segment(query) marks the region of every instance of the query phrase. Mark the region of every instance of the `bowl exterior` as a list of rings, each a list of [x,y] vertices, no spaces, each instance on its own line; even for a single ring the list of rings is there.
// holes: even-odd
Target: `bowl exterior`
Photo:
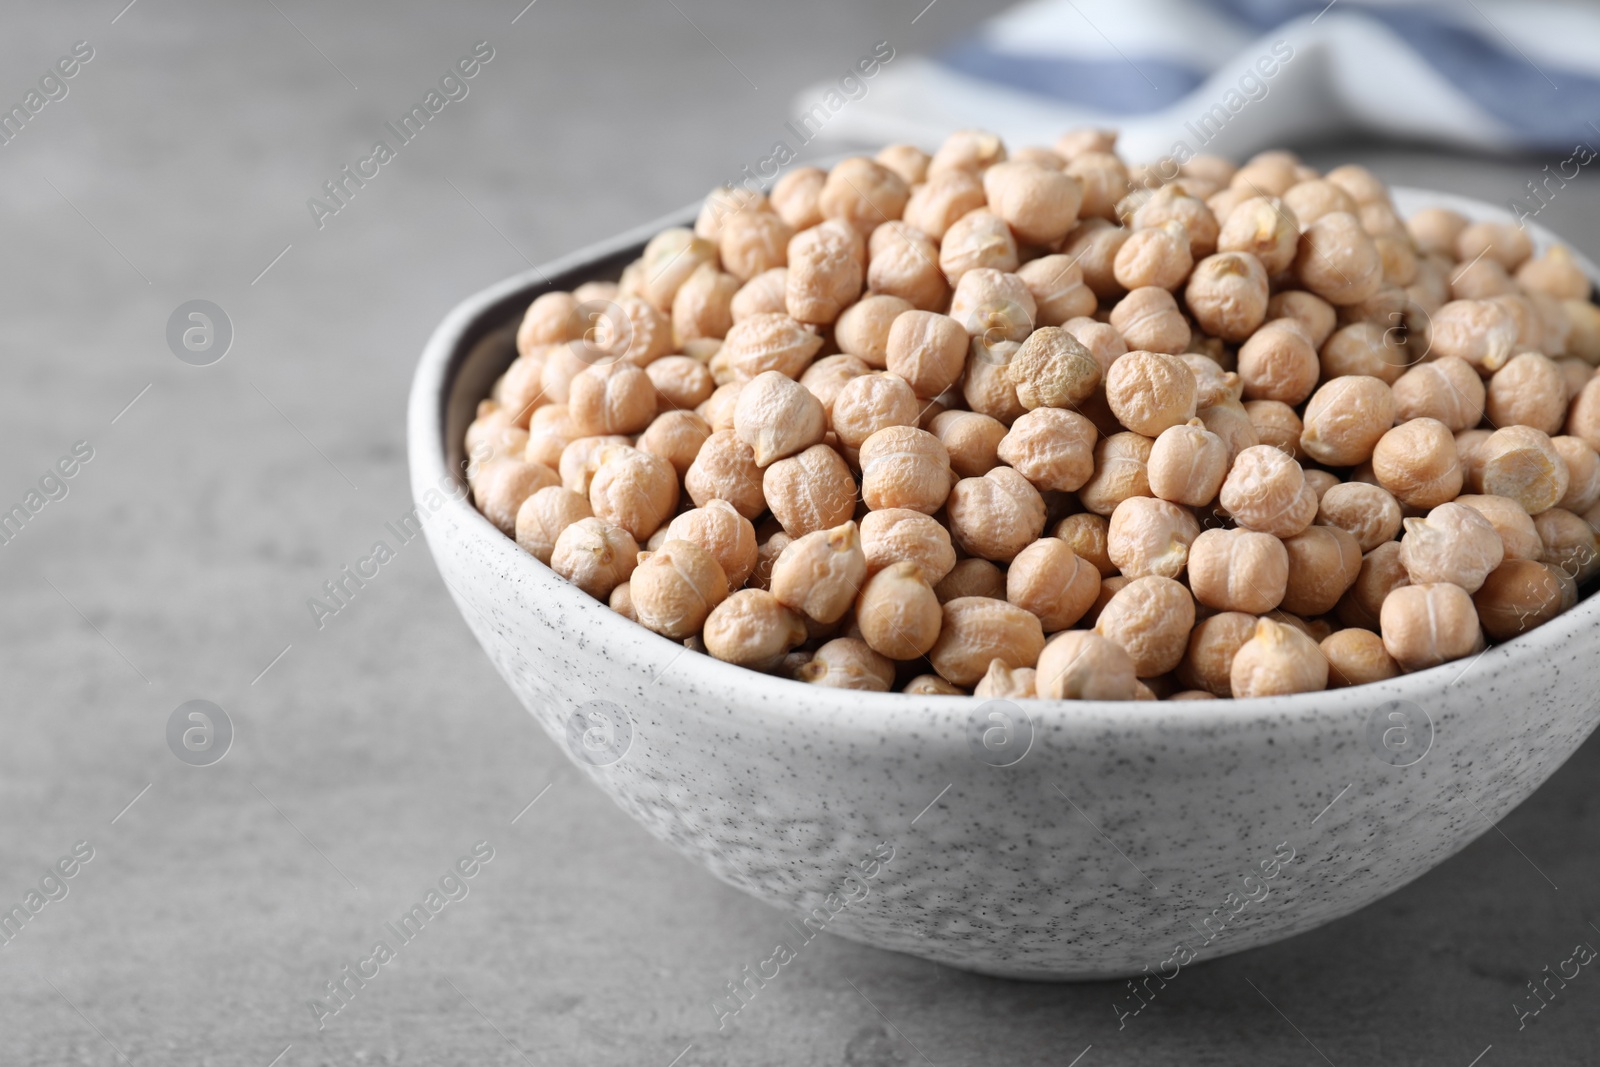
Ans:
[[[485,291],[452,312],[429,343],[412,392],[409,432],[413,490],[436,563],[466,622],[519,699],[588,776],[646,829],[727,881],[784,910],[783,947],[794,953],[821,930],[963,968],[1010,977],[1060,980],[1158,974],[1171,981],[1185,966],[1308,931],[1392,892],[1463,848],[1542,783],[1600,723],[1595,599],[1524,637],[1468,660],[1371,686],[1277,699],[1129,705],[872,694],[822,689],[730,667],[649,632],[582,594],[496,531],[459,494],[460,437],[476,400],[508,360],[516,313],[537,292],[612,273],[661,225],[681,223],[681,215]],[[1485,218],[1504,214],[1472,202],[1413,193],[1397,196],[1403,213],[1436,201]]]

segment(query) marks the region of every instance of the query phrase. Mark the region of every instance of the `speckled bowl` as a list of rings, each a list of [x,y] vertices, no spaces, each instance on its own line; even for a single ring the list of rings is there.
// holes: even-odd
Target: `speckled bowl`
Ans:
[[[785,941],[795,952],[817,929],[986,974],[1045,980],[1106,978],[1173,969],[1281,939],[1341,917],[1408,883],[1465,846],[1539,786],[1593,730],[1600,716],[1599,599],[1482,656],[1370,686],[1277,699],[1181,703],[1009,702],[826,690],[729,666],[649,632],[578,591],[503,536],[460,498],[461,438],[476,403],[509,360],[519,313],[538,292],[616,275],[657,229],[692,218],[688,211],[486,289],[453,309],[430,339],[416,374],[408,416],[412,484],[435,560],[468,625],[527,709],[592,780],[652,834],[785,914]],[[1402,213],[1435,203],[1481,218],[1506,216],[1492,206],[1438,194],[1397,190]]]

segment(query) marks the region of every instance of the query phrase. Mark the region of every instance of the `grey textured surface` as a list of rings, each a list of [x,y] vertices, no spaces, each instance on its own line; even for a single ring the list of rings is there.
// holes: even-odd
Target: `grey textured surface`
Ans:
[[[723,984],[767,956],[785,917],[729,888],[651,839],[579,776],[502,685],[457,614],[420,542],[408,545],[320,632],[304,603],[408,509],[401,416],[412,363],[429,329],[452,303],[482,284],[673,208],[765,151],[795,92],[887,38],[904,50],[930,50],[982,16],[942,2],[911,26],[914,5],[591,4],[542,0],[511,24],[521,5],[243,6],[118,2],[7,11],[0,40],[0,100],[16,100],[75,40],[89,39],[97,55],[0,158],[7,227],[0,248],[0,498],[8,508],[77,440],[91,441],[95,457],[0,555],[0,666],[7,728],[0,749],[0,903],[17,903],[76,840],[92,841],[96,855],[0,954],[0,1062],[48,1064],[335,1064],[733,1064],[1022,1064],[1109,1063],[1444,1063],[1574,1062],[1600,1057],[1600,982],[1585,971],[1519,1033],[1512,1002],[1581,940],[1597,943],[1594,781],[1600,748],[1591,742],[1542,791],[1454,860],[1361,914],[1282,944],[1195,969],[1119,1033],[1111,1006],[1121,986],[1046,986],[985,979],[822,937],[720,1033],[708,1003]],[[463,102],[454,103],[319,232],[304,202],[481,38],[497,50]],[[496,849],[470,889],[319,1032],[307,1003],[479,839]],[[1365,160],[1387,179],[1503,201],[1551,159],[1490,161],[1348,144],[1308,149],[1313,163]],[[214,367],[187,367],[166,350],[165,322],[176,305],[201,296],[223,306],[237,329],[232,351]],[[175,706],[199,696],[226,708],[238,735],[214,767],[185,767],[167,749],[164,727]],[[1583,175],[1539,217],[1589,253],[1600,251],[1600,192]]]

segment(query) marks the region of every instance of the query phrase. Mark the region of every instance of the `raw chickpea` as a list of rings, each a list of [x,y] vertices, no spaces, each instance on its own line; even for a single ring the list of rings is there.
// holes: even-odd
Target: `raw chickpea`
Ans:
[[[1295,320],[1277,320],[1262,326],[1241,345],[1238,354],[1238,373],[1243,384],[1245,398],[1275,400],[1295,406],[1308,397],[1315,387],[1321,368],[1315,348]]]
[[[920,675],[908,682],[901,691],[907,694],[923,696],[968,696],[967,690],[952,684],[933,674]]]
[[[896,172],[873,160],[863,157],[850,157],[835,165],[830,172],[819,196],[819,206],[825,218],[841,220],[852,226],[865,238],[880,223],[901,218],[909,197],[909,186]]]
[[[607,600],[608,607],[613,611],[634,622],[639,622],[633,606],[632,599],[631,585],[625,582],[617,585],[611,592]]]
[[[1492,435],[1493,431],[1486,429],[1472,429],[1455,433],[1455,438],[1459,461],[1462,467],[1464,488],[1474,492],[1480,492],[1482,488],[1482,474],[1483,446]]]
[[[749,587],[770,590],[772,568],[781,552],[795,539],[780,529],[770,533],[764,525],[757,537],[764,537],[758,547],[756,565],[747,582]]]
[[[1280,606],[1281,610],[1306,617],[1313,617],[1332,611],[1340,599],[1358,577],[1363,559],[1360,547],[1354,536],[1339,527],[1314,525],[1283,541],[1288,560],[1288,579]]]
[[[1094,450],[1098,434],[1091,422],[1079,413],[1058,408],[1038,408],[1017,418],[998,446],[998,457],[1040,490],[1069,492],[1079,490],[1094,473]]]
[[[717,247],[715,243],[697,235],[687,228],[670,228],[659,233],[648,242],[641,256],[643,286],[641,294],[657,311],[670,312],[677,289],[703,264],[714,263],[717,257]],[[764,212],[731,217],[727,222],[740,221]]]
[[[1203,332],[1231,341],[1243,341],[1263,323],[1268,302],[1268,276],[1260,261],[1247,252],[1221,252],[1207,257],[1196,264],[1185,289],[1185,302]]]
[[[1600,573],[1600,541],[1594,528],[1584,519],[1560,508],[1552,507],[1532,517],[1543,545],[1540,561],[1556,567],[1560,573],[1583,585]]]
[[[1390,201],[1387,187],[1367,168],[1354,164],[1347,164],[1336,168],[1326,175],[1326,180],[1339,187],[1351,197],[1353,203],[1359,206],[1374,204],[1386,204]]]
[[[936,152],[929,164],[928,172],[929,178],[953,169],[979,175],[989,167],[1006,159],[1008,154],[999,135],[986,130],[969,128],[958,130],[949,135]]]
[[[1513,357],[1492,376],[1487,387],[1486,413],[1492,425],[1501,426],[1519,424],[1532,427],[1549,434],[1558,433],[1565,421],[1567,410],[1566,382],[1561,370],[1551,359],[1537,352],[1523,352]]]
[[[1320,498],[1316,522],[1321,525],[1339,527],[1354,537],[1363,553],[1368,553],[1382,544],[1393,540],[1400,531],[1403,517],[1400,505],[1391,494],[1380,486],[1358,482],[1342,482],[1327,489]]]
[[[1484,643],[1472,596],[1452,582],[1426,585],[1407,585],[1393,590],[1383,601],[1380,620],[1384,648],[1405,671],[1414,671],[1428,668],[1475,653]]]
[[[1233,659],[1230,671],[1230,685],[1234,698],[1244,698],[1276,696],[1320,691],[1328,687],[1329,663],[1315,642],[1297,629],[1264,618],[1257,621],[1253,635],[1241,645]]]
[[[826,418],[821,402],[804,386],[776,371],[767,371],[752,379],[740,390],[734,414],[734,429],[741,440],[751,447],[757,466],[763,468],[778,460],[798,453],[820,442],[826,429]]]
[[[926,182],[915,187],[912,191],[904,211],[904,220],[935,241],[940,241],[955,222],[971,212],[985,206],[986,200],[982,183],[976,176],[965,171],[950,171],[930,176]]]
[[[1454,269],[1447,277],[1451,296],[1458,300],[1476,300],[1491,302],[1491,298],[1510,294],[1515,291],[1515,284],[1503,266],[1493,260],[1481,259],[1468,262]]]
[[[942,629],[928,657],[936,672],[954,684],[971,687],[986,675],[992,661],[998,659],[1013,669],[1035,666],[1045,643],[1038,616],[1007,602],[986,597],[960,597],[942,603]]]
[[[1230,185],[1250,189],[1258,195],[1280,196],[1299,181],[1296,170],[1296,160],[1292,153],[1275,151],[1259,153],[1236,171]]]
[[[1037,696],[1036,687],[1037,671],[1032,668],[1011,668],[1002,661],[994,660],[984,676],[973,689],[972,695],[989,699],[1032,699]]]
[[[746,380],[770,370],[779,372],[790,378],[798,378],[821,348],[823,339],[786,314],[758,314],[737,322],[729,329],[721,352],[739,375]]]
[[[1172,671],[1183,657],[1195,619],[1194,601],[1188,589],[1174,579],[1153,575],[1132,579],[1112,596],[1100,613],[1094,631],[1121,646],[1133,660],[1136,675],[1144,679]]]
[[[1341,479],[1334,473],[1319,469],[1304,469],[1303,474],[1307,486],[1315,495],[1319,504],[1319,510],[1321,500],[1326,491],[1336,485],[1342,484]]]
[[[637,540],[644,540],[664,523],[676,508],[679,498],[679,486],[676,474],[670,463],[656,455],[633,448],[618,447],[604,452],[590,485],[589,500],[596,517],[626,530]]]
[[[1016,389],[1018,399],[1024,408],[1031,410],[1043,407],[1065,408],[1074,407],[1089,397],[1100,384],[1100,367],[1089,351],[1069,332],[1063,328],[1046,326],[1033,331],[1007,364],[1007,372]]]
[[[1131,351],[1112,365],[1105,382],[1106,399],[1119,421],[1131,431],[1153,438],[1169,427],[1185,423],[1196,414],[1196,386],[1193,374],[1182,361],[1174,356],[1152,351]]]
[[[1018,342],[1002,340],[991,344],[980,338],[974,341],[960,389],[962,397],[970,409],[1008,425],[1026,412],[1017,396],[1007,365],[1010,359],[1021,347]]]
[[[628,581],[636,566],[639,549],[637,542],[627,531],[597,518],[584,518],[571,524],[561,531],[552,550],[550,566],[557,573],[596,599],[607,599],[618,584]]]
[[[841,353],[824,357],[807,367],[799,380],[821,403],[830,426],[833,406],[838,394],[851,379],[871,372],[872,368],[856,357]]]
[[[912,309],[911,303],[897,296],[882,294],[869,294],[842,312],[835,323],[834,336],[843,353],[858,357],[872,367],[881,369],[887,366],[887,342],[894,322],[899,315]]]
[[[1088,127],[1078,127],[1061,134],[1053,147],[1057,154],[1069,162],[1089,153],[1097,153],[1111,155],[1114,151],[1118,131]]]
[[[1190,369],[1196,380],[1196,397],[1197,409],[1211,406],[1220,403],[1238,401],[1242,395],[1242,384],[1235,372],[1227,370],[1209,354],[1186,352],[1178,356]]]
[[[1352,375],[1329,380],[1315,392],[1306,406],[1300,442],[1301,449],[1315,461],[1334,467],[1353,466],[1370,459],[1376,444],[1393,425],[1396,415],[1396,401],[1390,387],[1376,377]]]
[[[1228,446],[1220,437],[1206,429],[1202,421],[1196,418],[1183,425],[1172,426],[1162,431],[1153,444],[1147,466],[1147,476],[1152,494],[1165,501],[1196,507],[1208,504],[1215,499],[1231,464]]]
[[[931,431],[945,446],[950,458],[952,469],[961,477],[980,477],[999,464],[998,447],[1008,432],[1006,425],[989,416],[974,412],[959,410],[949,410],[936,415],[930,426]]]
[[[1283,204],[1291,211],[1302,226],[1308,226],[1331,212],[1343,212],[1353,214],[1358,210],[1358,206],[1352,197],[1336,184],[1322,179],[1315,179],[1298,183],[1283,194]]]
[[[949,311],[950,317],[962,325],[971,337],[991,342],[1001,339],[1020,342],[1026,339],[1033,328],[1036,306],[1032,296],[1018,275],[983,267],[978,267],[966,272],[956,286]]]
[[[1225,611],[1200,620],[1190,634],[1184,656],[1176,669],[1176,676],[1181,683],[1216,697],[1232,697],[1231,666],[1239,648],[1254,635],[1256,616],[1239,612]]]
[[[1526,260],[1516,271],[1516,280],[1526,291],[1542,293],[1559,300],[1587,301],[1591,288],[1591,283],[1582,268],[1578,266],[1570,250],[1563,246],[1554,246],[1542,255]]]
[[[672,519],[665,532],[665,539],[691,542],[709,553],[721,567],[731,588],[736,589],[744,585],[757,564],[758,548],[754,526],[724,500],[711,500],[705,507],[689,510]]]
[[[514,536],[518,511],[526,499],[542,488],[559,483],[557,474],[545,465],[507,456],[485,467],[474,488],[474,503],[487,519],[508,536]]]
[[[734,295],[729,306],[732,323],[737,323],[757,315],[770,314],[786,315],[787,269],[781,267],[766,271],[742,285]]]
[[[1408,235],[1385,232],[1373,236],[1382,264],[1382,275],[1384,284],[1407,288],[1414,283],[1418,275],[1419,261],[1413,244]]]
[[[916,397],[932,398],[944,393],[958,381],[965,366],[969,340],[967,332],[954,318],[930,311],[908,310],[897,316],[889,329],[885,347],[885,365],[890,372],[908,383]]]
[[[1113,596],[1134,579],[1119,575],[1102,579],[1101,588],[1094,604],[1081,622],[1083,626],[1092,627],[1097,623],[1100,615]]]
[[[1133,659],[1122,646],[1093,631],[1074,630],[1060,633],[1045,646],[1039,657],[1035,675],[1036,695],[1043,699],[1103,700],[1136,700],[1138,685]]]
[[[829,220],[796,234],[787,247],[788,267],[786,282],[786,309],[792,318],[801,323],[824,325],[834,322],[840,313],[859,297],[864,283],[866,257],[864,237],[847,223],[838,219]]]
[[[1574,606],[1576,599],[1576,584],[1556,567],[1531,560],[1508,559],[1492,572],[1472,597],[1483,630],[1488,637],[1497,641],[1508,640],[1542,624]]]
[[[595,280],[580,284],[572,292],[573,297],[580,305],[587,302],[597,302],[614,301],[619,296],[619,287],[616,282]]]
[[[1131,233],[1128,229],[1101,218],[1090,218],[1082,221],[1069,235],[1060,251],[1079,263],[1085,284],[1102,300],[1115,298],[1124,294],[1125,290],[1115,279],[1113,269],[1116,254]]]
[[[893,660],[916,659],[928,653],[938,638],[942,622],[941,606],[920,568],[915,563],[903,561],[882,569],[865,581],[856,604],[856,622],[866,643],[875,651]]]
[[[1259,433],[1251,419],[1248,409],[1236,401],[1224,401],[1209,406],[1198,408],[1196,416],[1209,431],[1219,437],[1227,447],[1230,465],[1241,450],[1262,443]]]
[[[851,607],[866,577],[866,565],[856,523],[847,522],[831,529],[813,532],[793,541],[774,563],[771,579],[771,592],[783,604],[817,622],[827,624],[839,621]]]
[[[1089,512],[1083,512],[1063,518],[1053,530],[1053,535],[1063,541],[1081,558],[1092,564],[1104,579],[1117,573],[1117,568],[1110,558],[1108,549],[1109,522],[1105,517]]]
[[[1096,295],[1083,283],[1082,268],[1067,255],[1045,255],[1021,265],[1016,272],[1034,299],[1037,309],[1036,320],[1040,326],[1059,326],[1072,319],[1092,314],[1098,305]]]
[[[1111,324],[1080,316],[1067,321],[1062,327],[1083,345],[1095,360],[1100,370],[1102,379],[1113,363],[1128,351],[1128,347],[1121,335]]]
[[[982,175],[982,186],[990,209],[1006,222],[1020,240],[1037,245],[1049,245],[1061,240],[1076,222],[1082,199],[1082,189],[1077,180],[1060,171],[1029,162],[1008,160],[989,167]]]
[[[916,426],[921,408],[913,390],[905,380],[889,373],[872,373],[858,376],[846,383],[835,398],[832,410],[832,427],[842,443],[851,448],[860,448],[867,438],[877,431],[890,426]]]
[[[800,616],[780,603],[770,592],[758,589],[743,589],[735,592],[713,608],[705,620],[703,639],[708,653],[717,659],[758,670],[769,670],[777,666],[786,654],[806,639],[806,628]]]
[[[820,205],[820,195],[827,178],[827,172],[818,167],[806,166],[788,171],[775,183],[770,194],[770,206],[791,229],[798,231],[809,228],[823,221]]]
[[[1171,184],[1158,189],[1134,211],[1128,224],[1135,229],[1158,227],[1169,222],[1176,222],[1182,225],[1187,235],[1191,260],[1196,262],[1216,252],[1219,232],[1217,220],[1203,200],[1187,193],[1184,184]]]
[[[1469,220],[1457,212],[1442,208],[1425,208],[1412,216],[1406,223],[1406,228],[1424,254],[1445,254],[1454,260],[1458,240],[1461,233],[1469,224]]]
[[[1037,489],[1021,474],[1009,467],[997,467],[980,477],[960,479],[952,489],[946,504],[947,519],[954,542],[963,552],[993,561],[1007,562],[1042,533],[1046,517],[1045,504]]]
[[[1116,304],[1111,313],[1110,323],[1125,339],[1131,349],[1170,354],[1182,352],[1190,343],[1191,331],[1170,292],[1156,287],[1144,287],[1131,292]]]
[[[1499,535],[1505,559],[1540,559],[1545,549],[1533,519],[1516,501],[1501,496],[1465,494],[1457,498],[1453,503],[1472,509],[1489,522]]]
[[[591,484],[605,453],[617,446],[629,447],[629,439],[624,436],[599,436],[595,437],[581,437],[569,444],[561,453],[559,467],[560,481],[565,487],[584,496],[588,496]]]
[[[580,341],[547,349],[541,373],[540,390],[550,405],[566,405],[569,397],[570,383],[579,373],[599,362],[613,362],[616,357]]]
[[[695,409],[713,432],[721,430],[733,430],[739,396],[745,384],[745,380],[736,380],[717,387],[710,396]]]
[[[1482,256],[1509,270],[1517,267],[1532,254],[1532,243],[1525,231],[1516,224],[1493,222],[1472,223],[1461,230],[1456,241],[1455,254],[1458,261],[1467,262]]]
[[[775,517],[791,537],[799,537],[834,528],[848,521],[855,512],[856,484],[848,466],[834,449],[824,444],[816,444],[796,455],[770,464],[757,487]]]
[[[1114,259],[1113,274],[1118,284],[1129,290],[1150,286],[1171,290],[1182,284],[1194,265],[1190,255],[1188,233],[1180,222],[1170,221],[1161,226],[1135,230],[1122,245]]]
[[[700,449],[712,433],[709,424],[693,411],[669,411],[658,415],[637,441],[637,447],[666,459],[673,467],[678,477],[682,478],[692,464]]]
[[[1196,600],[1204,606],[1226,612],[1243,612],[1258,616],[1277,608],[1284,598],[1289,578],[1289,557],[1283,541],[1270,534],[1238,529],[1206,529],[1196,537],[1188,552],[1189,583]]]
[[[1583,389],[1594,375],[1594,368],[1581,358],[1569,356],[1558,359],[1556,363],[1562,373],[1569,403],[1580,395]]]
[[[1565,349],[1567,354],[1579,357],[1592,364],[1600,363],[1600,308],[1586,300],[1562,300],[1560,306],[1565,315],[1569,332]]]
[[[1579,438],[1571,436],[1552,437],[1552,444],[1560,455],[1568,471],[1568,490],[1557,503],[1565,510],[1580,514],[1587,511],[1600,501],[1600,458],[1590,446]]]
[[[1463,360],[1451,355],[1414,366],[1399,377],[1393,385],[1393,420],[1401,423],[1420,418],[1437,419],[1455,433],[1475,427],[1483,418],[1487,390],[1476,371]]]
[[[1100,590],[1101,575],[1092,563],[1078,557],[1067,543],[1055,537],[1046,537],[1035,541],[1017,554],[1006,573],[1005,590],[1007,600],[1037,616],[1046,634],[1068,628],[1079,621],[1093,605]]]
[[[862,474],[861,496],[869,509],[902,508],[932,514],[944,505],[953,481],[949,457],[943,444],[933,434],[911,426],[896,425],[873,432],[860,446],[859,463]]]
[[[1294,460],[1281,451],[1269,445],[1258,445],[1242,450],[1236,458],[1220,490],[1219,501],[1241,527],[1285,538],[1298,534],[1309,526],[1318,509],[1315,494],[1307,491],[1302,470]]]
[[[766,212],[746,212],[729,216],[722,224],[718,246],[723,269],[743,284],[769,270],[786,266],[788,246],[795,232],[780,216]]]
[[[732,275],[718,271],[713,264],[702,264],[679,289],[674,298],[672,310],[672,328],[674,339],[680,347],[700,339],[723,338],[734,322],[733,301],[742,287]]]
[[[541,345],[515,360],[494,384],[492,398],[506,414],[511,425],[526,429],[533,410],[550,402],[544,394],[542,379],[545,360],[551,348]]]
[[[1220,251],[1246,253],[1254,257],[1269,275],[1281,275],[1293,264],[1299,244],[1300,230],[1298,220],[1282,202],[1274,198],[1254,196],[1237,203],[1221,226],[1217,239],[1217,247]]]
[[[859,533],[869,575],[897,562],[906,561],[916,564],[930,585],[939,585],[957,564],[949,532],[941,522],[927,515],[907,509],[891,508],[868,512],[860,521]]]
[[[1382,262],[1373,240],[1362,228],[1359,220],[1349,212],[1335,211],[1321,216],[1303,229],[1294,265],[1295,273],[1305,287],[1334,305],[1353,304],[1372,296],[1382,284]]]
[[[562,344],[572,339],[571,322],[580,302],[570,292],[545,292],[531,302],[519,324],[516,336],[516,350],[519,355],[526,355],[536,346]],[[1578,297],[1587,296],[1586,288]]]
[[[1340,328],[1330,336],[1322,347],[1320,361],[1323,380],[1327,380],[1347,375],[1364,375],[1378,378],[1392,386],[1415,358],[1405,343],[1400,343],[1392,331],[1372,322],[1354,322]]]
[[[1600,375],[1596,375],[1587,382],[1571,404],[1566,430],[1568,434],[1578,437],[1592,448],[1600,452]]]
[[[712,376],[705,364],[689,356],[667,356],[653,362],[644,371],[655,391],[659,410],[692,410],[709,398],[715,387]]]
[[[1431,508],[1459,496],[1463,483],[1463,474],[1450,429],[1439,420],[1424,417],[1410,420],[1388,431],[1375,446],[1371,462],[1378,483],[1403,505],[1415,508]]]
[[[982,268],[994,269],[1003,272],[1015,272],[1020,262],[1016,241],[1004,220],[986,208],[971,211],[953,222],[945,233],[940,244],[939,264],[951,286],[957,285],[966,271]]]
[[[1079,214],[1082,218],[1095,217],[1106,220],[1116,220],[1115,205],[1129,193],[1128,169],[1119,158],[1109,152],[1085,152],[1069,159],[1063,171],[1078,181],[1083,191]]]
[[[862,640],[855,638],[837,638],[822,645],[796,673],[797,680],[827,687],[878,692],[887,692],[892,687],[895,675],[893,663],[873,650]]]
[[[1569,489],[1568,467],[1546,433],[1528,426],[1512,425],[1496,430],[1483,445],[1481,482],[1484,494],[1505,496],[1517,501],[1531,515],[1536,515],[1559,502]]]
[[[1094,464],[1095,474],[1079,491],[1079,500],[1088,511],[1109,518],[1119,504],[1127,498],[1152,495],[1148,479],[1148,463],[1153,451],[1153,440],[1142,435],[1125,431],[1103,439],[1095,447]]]
[[[1107,554],[1123,575],[1132,578],[1154,575],[1177,577],[1186,566],[1190,546],[1200,532],[1197,521],[1189,510],[1167,501],[1149,497],[1131,497],[1118,504],[1110,519],[1107,535]]]
[[[874,158],[876,162],[895,172],[908,187],[923,181],[926,177],[931,158],[926,152],[910,144],[894,144],[881,149]]]
[[[1340,600],[1336,610],[1338,618],[1348,626],[1378,629],[1381,605],[1391,590],[1410,584],[1400,557],[1400,544],[1394,540],[1382,544],[1365,555],[1355,581]]]
[[[1487,518],[1473,508],[1452,501],[1432,509],[1426,518],[1409,518],[1405,520],[1406,533],[1401,542],[1401,560],[1412,583],[1452,582],[1471,593],[1477,590],[1490,572],[1500,565],[1504,557],[1504,541]]]
[[[1518,335],[1517,324],[1510,311],[1489,301],[1456,299],[1442,306],[1430,316],[1429,335],[1430,353],[1436,359],[1451,356],[1461,358],[1481,373],[1491,373],[1505,364],[1513,353]]]
[[[515,525],[515,537],[518,544],[545,564],[549,566],[556,541],[563,530],[577,521],[594,516],[586,498],[557,485],[549,485],[536,491],[525,499],[517,511]]]
[[[711,610],[728,596],[728,580],[713,555],[692,542],[668,539],[655,553],[643,553],[630,578],[630,601],[636,620],[642,625],[669,638],[680,640],[699,634]]]
[[[1395,677],[1401,672],[1399,666],[1385,649],[1381,638],[1371,630],[1352,627],[1336,631],[1321,641],[1320,648],[1329,665],[1328,688],[1338,688],[1381,681]]]
[[[684,488],[697,507],[703,507],[712,499],[726,499],[741,515],[752,520],[768,508],[762,493],[762,471],[756,464],[753,450],[738,437],[732,429],[715,431],[705,441],[683,477]]]
[[[694,234],[713,241],[717,239],[723,222],[737,213],[757,211],[771,211],[770,206],[765,195],[745,188],[723,186],[713,190],[706,198],[694,226]]]
[[[947,576],[935,585],[935,591],[942,604],[963,597],[982,597],[1005,600],[1006,574],[992,562],[977,558],[967,558],[956,563]]]
[[[870,248],[867,283],[871,292],[899,296],[923,311],[939,311],[945,307],[952,291],[938,262],[938,246],[921,231],[905,223],[889,222],[875,230]]]

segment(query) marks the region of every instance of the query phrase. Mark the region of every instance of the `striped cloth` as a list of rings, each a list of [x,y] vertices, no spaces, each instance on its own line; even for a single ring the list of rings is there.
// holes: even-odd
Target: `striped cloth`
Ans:
[[[1051,144],[1064,129],[1084,125],[1118,127],[1123,158],[1148,161],[1186,149],[1240,158],[1263,148],[1356,131],[1493,151],[1570,150],[1578,143],[1600,143],[1600,9],[1535,0],[1466,0],[1452,5],[1318,0],[1030,0],[987,22],[972,38],[933,58],[903,56],[872,83],[866,96],[849,102],[829,123],[828,137],[865,143],[910,142],[932,147],[956,127],[977,126],[997,131],[1012,145]],[[802,108],[821,90],[801,95]]]

